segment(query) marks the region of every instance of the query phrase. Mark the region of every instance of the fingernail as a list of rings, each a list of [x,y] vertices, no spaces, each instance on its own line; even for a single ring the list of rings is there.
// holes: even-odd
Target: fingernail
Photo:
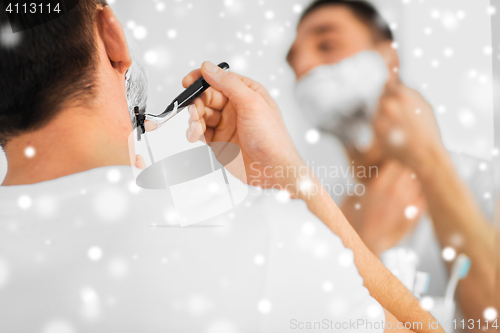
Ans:
[[[194,123],[193,121],[190,128],[190,132],[194,132],[194,131],[198,124],[198,121],[194,121]]]
[[[208,72],[213,73],[217,73],[220,68],[209,61],[208,60],[205,64],[205,67]]]
[[[187,133],[186,134],[188,140],[191,141],[192,135],[193,137],[193,132],[191,128],[191,125],[188,129]]]
[[[188,111],[191,117],[193,117],[194,112],[196,112],[196,106],[193,104],[192,104],[188,106]]]

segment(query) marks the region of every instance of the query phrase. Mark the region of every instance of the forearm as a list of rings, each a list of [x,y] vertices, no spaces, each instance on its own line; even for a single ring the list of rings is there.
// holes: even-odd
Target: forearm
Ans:
[[[496,253],[495,243],[498,239],[498,232],[490,225],[455,169],[447,153],[442,148],[436,148],[428,151],[427,155],[414,165],[414,169],[421,182],[428,203],[428,207],[439,241],[443,247],[452,246],[459,253],[465,253],[471,260],[472,265],[468,277],[460,282],[459,286],[464,312],[468,318],[483,319],[483,310],[490,305],[500,309],[500,296],[495,287],[499,282],[495,270],[499,263],[499,257]]]
[[[395,316],[400,322],[423,322],[423,329],[418,332],[436,332],[436,330],[428,329],[427,323],[436,321],[433,317],[421,307],[419,302],[411,293],[380,261],[364,244],[319,181],[311,171],[307,177],[288,181],[295,186],[296,190],[292,193],[296,198],[304,200],[307,204],[309,209],[319,218],[337,235],[341,238],[345,246],[351,249],[354,254],[354,260],[360,274],[364,280],[364,284],[371,294],[381,305]]]

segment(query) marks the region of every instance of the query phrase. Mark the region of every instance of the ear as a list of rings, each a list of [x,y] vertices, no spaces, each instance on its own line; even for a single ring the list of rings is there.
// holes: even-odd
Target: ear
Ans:
[[[394,81],[399,81],[399,73],[400,63],[399,56],[396,49],[393,46],[393,41],[382,41],[377,44],[376,49],[382,56],[386,62],[389,72],[389,81],[396,82]]]
[[[132,59],[129,50],[123,29],[119,21],[110,7],[111,6],[105,6],[98,14],[97,22],[99,26],[99,33],[105,47],[108,56],[111,62],[112,67],[122,75],[129,69],[132,63]]]

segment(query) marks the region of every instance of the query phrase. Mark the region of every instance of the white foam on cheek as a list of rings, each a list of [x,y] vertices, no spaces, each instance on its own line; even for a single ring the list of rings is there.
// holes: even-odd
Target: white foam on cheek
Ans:
[[[351,141],[353,142],[355,147],[361,152],[365,152],[369,150],[373,143],[373,132],[372,128],[370,124],[366,122],[359,122],[353,126],[352,135]]]
[[[371,145],[372,136],[370,125],[379,97],[383,90],[389,74],[387,67],[381,55],[373,51],[363,51],[338,63],[319,66],[315,68],[307,75],[298,82],[296,92],[297,100],[308,119],[318,128],[329,132],[337,136],[346,143],[365,149]]]
[[[140,110],[145,109],[147,104],[147,80],[144,68],[133,57],[133,61],[128,73],[127,72],[126,89],[126,94],[127,102],[131,119],[135,119],[134,107],[138,106]]]
[[[125,85],[126,91],[126,96],[130,117],[132,124],[135,124],[135,114],[134,109],[137,105],[140,110],[145,110],[147,105],[147,95],[148,81],[144,67],[137,60],[136,54],[140,51],[139,46],[136,44],[132,35],[126,28],[124,31],[132,59],[132,63],[127,73]]]

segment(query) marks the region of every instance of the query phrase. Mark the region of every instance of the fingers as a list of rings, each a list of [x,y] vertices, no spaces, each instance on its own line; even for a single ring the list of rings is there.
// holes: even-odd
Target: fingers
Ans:
[[[194,143],[198,141],[201,141],[209,145],[213,141],[215,133],[215,128],[205,127],[204,133],[200,135],[197,134],[200,132],[197,132],[193,133],[190,127],[186,130],[186,136],[189,142]]]
[[[191,121],[190,119],[190,124],[186,134],[189,142],[193,143],[199,140],[201,136],[205,133],[206,129],[206,125],[204,119],[200,119],[202,120]]]
[[[198,121],[202,122],[205,127],[214,127],[218,126],[221,120],[222,116],[221,111],[215,110],[209,107],[206,107],[201,99],[197,98],[195,102],[188,107],[188,111],[190,115],[188,122],[191,127],[192,122]]]
[[[384,89],[383,96],[391,96],[395,97],[400,95],[405,86],[402,82],[398,81],[389,80],[386,84]]]
[[[202,102],[199,98],[194,101],[194,103],[188,106],[188,111],[190,115],[189,121],[196,121],[201,119],[204,117],[205,109],[203,102]]]
[[[248,87],[252,90],[260,94],[266,94],[267,92],[263,86],[257,82],[251,79],[241,75],[235,73],[231,73],[238,78]],[[202,68],[193,70],[189,74],[185,76],[182,82],[183,87],[186,88],[193,84],[194,82],[202,76],[202,70],[203,66],[209,62],[205,62],[207,63],[202,64]],[[216,66],[211,63],[211,65]]]
[[[141,155],[137,154],[136,157],[135,166],[140,169],[145,169],[146,167],[145,161]]]
[[[187,75],[183,78],[182,83],[183,87],[186,88],[193,84],[195,81],[201,77],[201,69],[196,69],[192,71]]]
[[[222,112],[206,106],[201,98],[197,98],[194,103],[188,107],[190,117],[188,121],[188,128],[186,132],[186,136],[189,142],[193,143],[199,140],[210,143],[214,138],[215,132],[215,128],[220,125],[222,118]]]
[[[192,84],[203,75],[206,81],[213,87],[206,90],[201,96],[206,106],[219,110],[222,109],[227,102],[227,97],[231,98],[234,103],[243,105],[242,98],[248,102],[253,98],[261,97],[271,106],[277,108],[276,103],[265,88],[259,83],[248,78],[232,72],[226,72],[213,64],[209,62],[204,62],[201,69],[192,70],[183,80],[182,83],[185,88]],[[208,65],[211,70],[206,69]],[[255,93],[250,93],[251,90]]]
[[[210,143],[214,141],[214,138],[215,132],[214,128],[207,128],[204,134],[205,144],[206,142],[209,146],[210,144]]]
[[[194,121],[203,119],[208,127],[216,127],[219,123],[222,117],[222,112],[208,107],[203,104],[200,99],[199,103],[195,101],[195,104],[190,105],[189,116],[189,122]]]
[[[227,101],[227,97],[222,94],[221,92],[216,90],[212,88],[208,88],[200,97],[206,106],[217,110],[221,110],[226,105]],[[186,88],[193,84],[195,81],[201,77],[201,69],[196,69],[191,72],[183,79],[182,84],[184,88]]]
[[[193,104],[189,106],[188,110],[190,114],[190,120],[197,120],[204,119],[208,127],[214,127],[218,125],[220,121],[222,116],[221,111],[208,106],[202,101],[204,100],[197,98]]]
[[[149,132],[154,130],[158,128],[158,124],[155,123],[151,121],[147,120],[146,119],[144,123],[146,132]]]
[[[258,101],[260,95],[253,90],[249,88],[249,86],[242,81],[241,77],[231,72],[226,72],[210,62],[204,62],[201,69],[202,74],[205,79],[214,89],[219,91],[230,99],[234,105],[246,108]]]
[[[398,98],[394,96],[385,96],[380,99],[378,111],[376,115],[377,116],[384,116],[389,118],[390,119],[399,119],[399,114],[402,108],[402,106]]]
[[[216,110],[222,110],[225,106],[227,104],[228,98],[222,93],[211,87],[210,86],[200,97],[203,102],[205,106],[212,108]]]

